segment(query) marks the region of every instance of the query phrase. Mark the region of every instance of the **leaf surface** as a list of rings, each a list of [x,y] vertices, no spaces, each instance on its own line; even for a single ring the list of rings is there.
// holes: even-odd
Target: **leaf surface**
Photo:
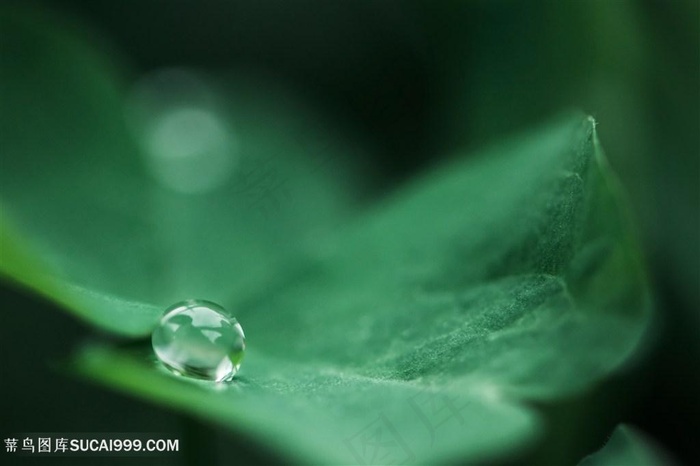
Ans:
[[[294,98],[294,94],[265,80],[239,73],[217,76],[179,69],[165,70],[135,83],[126,67],[105,59],[105,53],[70,32],[79,26],[58,23],[31,9],[6,7],[0,11],[2,57],[0,131],[0,203],[2,250],[1,273],[38,291],[84,319],[111,332],[135,336],[148,334],[165,306],[197,295],[226,304],[231,295],[246,295],[262,280],[272,280],[288,258],[342,221],[357,205],[360,182],[349,189],[355,177],[348,156],[361,156],[360,146],[343,143],[343,132]]]
[[[647,466],[668,465],[673,463],[667,455],[652,441],[644,434],[633,427],[625,424],[617,426],[607,443],[601,450],[585,458],[580,462],[578,466],[622,466],[626,465]]]
[[[154,161],[142,157],[155,142],[180,155],[182,147],[130,133],[122,117],[125,98],[113,71],[91,48],[52,26],[4,11],[2,32],[18,39],[32,58],[3,51],[2,99],[9,98],[2,114],[2,211],[0,272],[52,299],[98,327],[120,335],[146,336],[163,308],[185,298],[211,299],[227,306],[244,326],[250,349],[236,382],[219,388],[173,376],[158,367],[149,348],[86,347],[75,357],[73,369],[102,383],[223,424],[258,439],[300,462],[371,464],[426,463],[457,458],[473,461],[509,454],[530,444],[539,436],[541,420],[526,402],[561,398],[586,389],[620,367],[637,347],[648,320],[647,285],[625,210],[598,143],[593,120],[581,115],[568,116],[468,158],[461,157],[407,185],[362,214],[354,215],[353,183],[340,183],[350,171],[318,166],[318,153],[295,142],[287,126],[306,119],[303,107],[282,105],[267,92],[256,92],[257,81],[231,80],[207,87],[227,103],[224,108],[204,106],[236,136],[236,169],[204,192],[182,192],[183,172],[153,172]],[[284,181],[285,191],[264,214],[248,186],[261,174],[273,187]],[[340,160],[348,150],[336,142],[323,146]],[[327,131],[314,131],[310,141],[329,136]]]
[[[604,378],[627,360],[638,345],[648,317],[646,287],[636,250],[597,144],[592,120],[575,116],[436,172],[410,185],[363,216],[339,236],[322,244],[321,252],[299,263],[288,279],[268,288],[263,294],[234,303],[234,312],[245,328],[251,349],[236,383],[218,392],[153,370],[148,348],[135,353],[115,348],[87,348],[77,360],[78,370],[103,382],[252,434],[299,461],[373,464],[447,461],[459,458],[476,461],[518,451],[538,437],[541,419],[525,404],[530,400],[551,400],[575,394]]]

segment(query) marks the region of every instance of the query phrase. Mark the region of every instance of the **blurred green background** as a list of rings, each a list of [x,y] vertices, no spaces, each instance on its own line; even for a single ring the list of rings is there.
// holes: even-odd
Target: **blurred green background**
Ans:
[[[136,71],[129,81],[162,67],[184,66],[216,73],[247,69],[294,89],[298,95],[339,118],[373,148],[361,162],[372,177],[371,193],[380,197],[423,168],[437,164],[458,150],[480,147],[571,108],[581,109],[597,118],[600,138],[611,162],[628,191],[655,286],[658,316],[655,344],[642,365],[582,397],[543,408],[553,422],[586,418],[549,435],[563,452],[542,448],[527,459],[540,462],[556,457],[570,462],[598,448],[618,421],[632,422],[668,449],[683,464],[700,458],[696,438],[700,428],[700,253],[700,1],[574,1],[570,2],[388,1],[131,1],[123,2],[64,0],[35,4],[50,17],[68,18],[76,36],[91,42],[116,62]],[[46,364],[66,354],[89,333],[86,327],[34,297],[3,285],[2,298],[5,320],[0,337],[5,345],[2,381],[2,430],[72,432],[165,432],[188,439],[189,450],[177,460],[209,450],[211,458],[234,459],[238,453],[248,461],[269,461],[275,453],[194,421],[71,379]],[[582,406],[601,406],[581,415]],[[614,399],[614,409],[604,409]]]

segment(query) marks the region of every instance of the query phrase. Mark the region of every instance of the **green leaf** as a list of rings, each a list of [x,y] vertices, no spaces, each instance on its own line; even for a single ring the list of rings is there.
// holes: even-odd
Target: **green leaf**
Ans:
[[[475,461],[515,452],[533,442],[540,432],[538,415],[523,403],[532,400],[553,400],[584,390],[622,365],[637,347],[647,322],[649,302],[636,248],[598,145],[593,120],[577,115],[433,173],[406,187],[363,217],[339,237],[324,244],[323,254],[299,264],[289,279],[255,298],[240,299],[232,308],[246,330],[252,350],[243,365],[240,378],[232,386],[217,390],[155,371],[149,349],[132,350],[104,347],[86,348],[76,360],[76,370],[103,383],[232,427],[261,439],[297,460],[342,463],[432,462],[458,458]]]
[[[184,69],[158,74],[129,91],[128,70],[104,59],[106,53],[86,44],[85,40],[69,31],[84,29],[79,25],[58,23],[38,11],[14,6],[0,9],[0,43],[2,60],[0,125],[1,273],[45,295],[81,317],[112,332],[133,335],[148,334],[165,305],[197,295],[227,304],[231,296],[249,293],[261,280],[270,281],[305,243],[311,243],[353,211],[358,191],[347,155],[361,149],[344,142],[340,131],[277,85],[239,73],[216,78]],[[202,153],[185,165],[179,165],[191,146],[203,145]],[[187,130],[199,123],[201,136],[188,137]],[[207,190],[209,181],[218,183]]]
[[[236,382],[220,387],[192,382],[161,370],[149,348],[86,347],[74,358],[74,369],[94,380],[225,425],[259,439],[295,461],[330,463],[427,463],[455,459],[477,461],[510,454],[533,443],[541,432],[539,415],[526,402],[562,398],[592,386],[624,363],[639,345],[649,312],[646,282],[626,214],[596,139],[594,121],[579,115],[563,118],[531,133],[453,163],[416,180],[330,236],[325,234],[352,212],[352,196],[325,170],[314,170],[314,159],[277,125],[293,124],[302,114],[280,118],[279,100],[235,80],[239,92],[215,91],[232,103],[226,114],[253,166],[264,156],[291,187],[272,216],[266,216],[238,190],[248,171],[234,171],[227,183],[205,193],[183,194],[164,188],[142,162],[142,150],[121,121],[123,94],[99,57],[46,24],[5,13],[0,32],[25,39],[24,52],[39,49],[31,60],[4,52],[2,86],[12,98],[2,113],[2,273],[53,299],[98,326],[119,334],[147,335],[162,308],[180,299],[197,297],[221,302],[233,311],[246,330],[250,349]],[[33,81],[30,65],[54,79]]]
[[[539,422],[530,410],[493,396],[486,387],[467,386],[421,385],[384,378],[368,377],[347,369],[310,362],[272,359],[255,350],[249,351],[245,359],[245,374],[230,386],[216,387],[200,382],[176,378],[163,370],[156,370],[149,349],[127,350],[93,346],[83,349],[75,362],[78,371],[91,378],[172,408],[220,423],[234,430],[259,439],[275,451],[295,461],[340,464],[387,464],[405,462],[411,464],[464,457],[485,458],[493,456],[495,452],[517,449],[536,437],[540,430]]]
[[[643,433],[628,425],[622,424],[617,427],[604,447],[597,452],[585,458],[580,462],[578,466],[624,466],[628,465],[643,466],[657,466],[674,464],[667,455],[652,441]]]

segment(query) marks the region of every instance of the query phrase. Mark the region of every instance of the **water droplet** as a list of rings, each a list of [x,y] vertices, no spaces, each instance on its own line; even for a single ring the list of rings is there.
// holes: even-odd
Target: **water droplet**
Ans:
[[[188,300],[174,305],[166,310],[152,335],[152,345],[155,353],[159,359],[167,368],[180,375],[219,382],[231,380],[238,370],[245,351],[245,338],[242,328],[235,318],[229,316],[222,307],[212,302],[201,300]]]

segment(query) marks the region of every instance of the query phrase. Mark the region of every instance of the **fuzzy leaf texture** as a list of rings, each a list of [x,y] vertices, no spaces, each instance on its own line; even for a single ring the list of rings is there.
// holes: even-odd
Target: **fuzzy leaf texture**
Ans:
[[[423,463],[456,459],[478,461],[512,453],[533,443],[542,432],[540,415],[526,403],[533,400],[555,400],[584,390],[618,369],[638,347],[649,316],[648,290],[639,254],[619,193],[597,139],[593,119],[572,114],[466,158],[461,156],[409,183],[359,214],[360,181],[343,183],[353,171],[350,164],[318,169],[319,155],[279,128],[314,118],[308,110],[283,99],[273,101],[248,79],[225,78],[221,95],[231,105],[225,115],[241,146],[240,163],[222,185],[206,193],[186,194],[163,188],[142,161],[142,150],[124,123],[122,72],[96,50],[45,19],[2,12],[2,107],[0,111],[1,173],[0,273],[8,279],[26,286],[99,329],[126,337],[148,337],[164,307],[186,298],[210,299],[227,307],[244,326],[250,347],[238,378],[223,389],[190,382],[159,369],[148,346],[88,346],[73,361],[74,370],[97,382],[223,425],[257,439],[293,461],[354,464]],[[271,168],[272,185],[284,184],[284,195],[274,197],[274,209],[262,216],[259,199],[240,187],[256,174]],[[336,160],[351,159],[340,135],[323,148]],[[328,137],[325,130],[310,137]]]

